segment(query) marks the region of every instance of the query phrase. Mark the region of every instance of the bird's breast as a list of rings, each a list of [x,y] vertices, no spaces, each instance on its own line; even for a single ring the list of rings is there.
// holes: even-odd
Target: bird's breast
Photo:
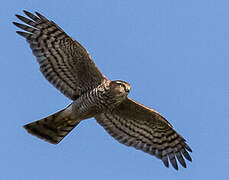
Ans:
[[[74,113],[82,119],[93,117],[96,115],[111,109],[115,108],[120,102],[119,103],[120,100],[112,96],[109,92],[109,90],[101,90],[101,88],[96,88],[92,90],[87,92],[87,93],[82,94],[77,100],[73,102],[73,109]]]

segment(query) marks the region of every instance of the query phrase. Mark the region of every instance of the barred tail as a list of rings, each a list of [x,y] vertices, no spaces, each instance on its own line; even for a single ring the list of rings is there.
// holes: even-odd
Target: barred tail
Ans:
[[[71,115],[71,111],[65,111],[65,109],[47,117],[31,123],[24,125],[24,128],[30,133],[50,143],[54,144],[58,144],[73,128],[77,126],[80,121],[75,119],[72,119]]]

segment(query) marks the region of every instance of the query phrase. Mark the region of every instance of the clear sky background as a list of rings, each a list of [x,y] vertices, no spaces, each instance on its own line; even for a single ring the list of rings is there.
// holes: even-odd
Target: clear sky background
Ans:
[[[0,136],[1,140],[0,157],[0,180],[64,180],[68,179],[89,180],[95,179],[102,180],[122,180],[165,179],[176,180],[205,179],[209,180],[228,179],[229,155],[229,142],[228,138],[229,120],[229,6],[229,0],[173,0],[154,1],[120,0],[111,1],[105,0],[73,0],[57,1],[25,0],[15,1],[9,0],[1,2],[0,11],[1,26],[0,31],[1,40],[0,49],[1,115]],[[39,71],[38,65],[26,41],[14,32],[18,29],[10,23],[17,20],[15,14],[22,14],[23,9],[33,12],[37,11],[54,21],[88,50],[102,72],[112,80],[121,79],[127,81],[133,86],[129,96],[139,102],[155,109],[168,119],[175,128],[187,141],[193,150],[192,156],[193,162],[187,164],[186,170],[180,166],[179,171],[165,168],[161,161],[152,156],[120,144],[110,136],[92,119],[83,122],[58,145],[52,145],[42,141],[26,133],[22,125],[47,116],[67,106],[71,102],[45,80]]]

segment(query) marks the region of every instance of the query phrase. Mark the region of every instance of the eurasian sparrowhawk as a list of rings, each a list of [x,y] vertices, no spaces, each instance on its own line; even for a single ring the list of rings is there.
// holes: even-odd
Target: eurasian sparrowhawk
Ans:
[[[40,120],[25,125],[24,128],[30,133],[53,144],[57,144],[75,127],[83,120],[89,118],[94,117],[101,126],[112,136],[121,143],[126,145],[131,146],[155,156],[163,161],[165,166],[169,167],[168,158],[174,168],[178,170],[177,159],[183,167],[186,167],[184,157],[191,162],[191,158],[187,151],[192,151],[190,147],[186,144],[185,139],[175,131],[170,123],[156,111],[138,103],[131,99],[127,96],[130,90],[130,86],[127,82],[121,81],[111,81],[102,74],[97,67],[89,54],[82,45],[68,35],[54,22],[49,20],[39,13],[33,14],[27,11],[23,11],[29,18],[18,15],[15,16],[27,25],[14,22],[14,25],[27,32],[17,31],[17,33],[25,38],[29,44],[40,66],[40,70],[47,80],[51,83],[66,96],[73,101],[68,107],[54,114]]]

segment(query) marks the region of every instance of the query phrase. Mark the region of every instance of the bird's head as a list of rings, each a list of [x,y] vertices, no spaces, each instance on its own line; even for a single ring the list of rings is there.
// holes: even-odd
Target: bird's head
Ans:
[[[117,97],[125,98],[128,94],[130,91],[130,84],[126,82],[119,80],[115,80],[117,81],[111,81],[110,85],[110,89],[113,95],[115,95]]]

